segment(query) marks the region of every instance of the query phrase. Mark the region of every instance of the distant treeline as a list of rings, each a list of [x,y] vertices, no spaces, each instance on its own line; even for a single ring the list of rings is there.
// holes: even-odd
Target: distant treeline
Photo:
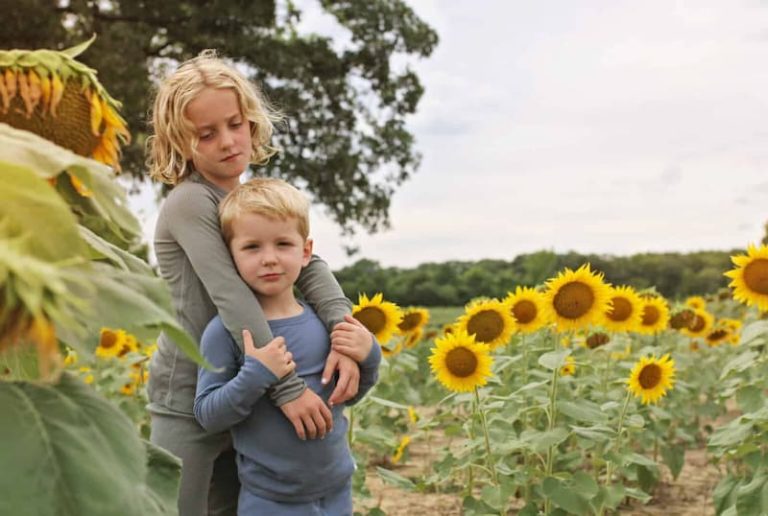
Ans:
[[[676,253],[646,253],[629,256],[585,255],[572,252],[565,254],[543,251],[518,256],[511,261],[488,259],[474,262],[452,261],[441,263],[426,263],[414,268],[383,267],[377,262],[365,258],[334,273],[348,297],[357,302],[358,291],[370,295],[381,291],[386,298],[403,306],[450,306],[463,305],[475,297],[484,296],[501,298],[518,286],[535,286],[554,276],[565,267],[573,269],[589,262],[593,269],[604,273],[606,281],[614,285],[630,285],[639,290],[652,287],[669,299],[681,299],[690,295],[703,295],[727,286],[728,279],[722,274],[732,268],[730,256],[744,251],[707,251],[684,254]]]

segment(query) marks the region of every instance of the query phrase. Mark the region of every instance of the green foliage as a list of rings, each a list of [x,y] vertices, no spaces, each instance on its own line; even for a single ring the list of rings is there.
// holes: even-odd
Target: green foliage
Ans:
[[[56,2],[0,0],[0,10],[9,14],[0,37],[0,48],[63,48],[98,34],[97,40],[81,59],[100,72],[100,80],[124,105],[123,113],[134,135],[134,143],[125,149],[124,169],[139,177],[143,175],[143,148],[146,138],[146,120],[153,81],[165,70],[209,47],[238,62],[263,86],[270,99],[288,118],[274,140],[284,151],[265,168],[267,175],[278,175],[304,185],[344,229],[351,230],[356,222],[369,231],[387,226],[391,193],[417,169],[420,159],[405,123],[408,115],[415,113],[424,88],[411,68],[398,65],[405,57],[429,57],[437,43],[437,35],[403,0],[347,1],[321,1],[319,7],[324,16],[334,18],[338,26],[337,37],[301,32],[302,13],[294,2],[222,0],[210,3],[187,0],[171,2],[138,2],[134,0],[75,0],[61,4]]]

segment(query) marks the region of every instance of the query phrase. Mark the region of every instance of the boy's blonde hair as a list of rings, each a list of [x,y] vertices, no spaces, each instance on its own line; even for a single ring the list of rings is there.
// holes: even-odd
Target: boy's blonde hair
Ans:
[[[178,184],[191,173],[192,167],[188,157],[196,152],[199,141],[195,130],[185,113],[187,106],[205,88],[230,88],[235,92],[243,115],[250,123],[252,150],[251,162],[260,165],[265,163],[279,150],[269,145],[275,123],[283,119],[269,104],[260,89],[244,77],[240,72],[217,57],[215,50],[205,50],[196,57],[185,62],[159,85],[152,112],[152,123],[155,134],[147,140],[149,174],[154,179],[172,185]]]
[[[228,246],[233,238],[233,222],[239,217],[246,213],[253,213],[271,218],[284,220],[290,218],[296,218],[298,233],[306,240],[309,234],[309,200],[294,187],[282,180],[273,178],[254,178],[238,186],[227,195],[219,206],[219,213],[221,230]]]

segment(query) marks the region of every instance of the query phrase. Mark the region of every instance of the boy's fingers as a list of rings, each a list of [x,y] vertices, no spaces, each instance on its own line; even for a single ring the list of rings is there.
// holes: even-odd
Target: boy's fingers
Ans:
[[[332,406],[347,400],[348,389],[350,384],[350,375],[340,375],[338,382],[333,392],[329,398],[329,405]]]
[[[366,327],[360,321],[351,315],[350,314],[346,314],[345,316],[345,320],[351,324],[355,326],[362,327]]]
[[[338,355],[330,355],[326,361],[324,369],[322,373],[321,379],[321,383],[324,385],[328,383],[335,370],[336,370],[339,359]]]

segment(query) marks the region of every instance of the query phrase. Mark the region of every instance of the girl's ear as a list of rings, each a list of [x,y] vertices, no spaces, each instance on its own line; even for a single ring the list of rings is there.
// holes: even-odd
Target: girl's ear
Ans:
[[[307,238],[304,243],[303,253],[302,260],[302,266],[308,265],[312,255],[313,245],[313,241],[311,238]]]

